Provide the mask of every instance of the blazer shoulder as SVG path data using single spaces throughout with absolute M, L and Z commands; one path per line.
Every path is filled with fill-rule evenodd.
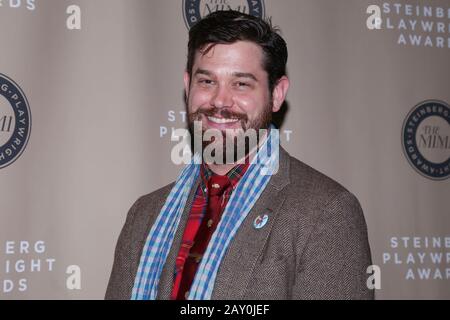
M 149 213 L 153 215 L 159 213 L 167 198 L 174 184 L 174 182 L 171 183 L 152 192 L 144 195 L 138 198 L 130 209 L 130 213 L 134 216 L 134 218 L 139 220 L 144 219 Z
M 328 199 L 328 201 L 340 194 L 349 194 L 350 192 L 338 182 L 299 160 L 294 157 L 290 156 L 290 182 L 294 190 L 301 190 L 305 195 L 314 197 L 320 200 L 322 203 Z
M 173 182 L 156 190 L 147 194 L 143 195 L 137 199 L 136 203 L 140 205 L 144 205 L 153 203 L 158 202 L 162 200 L 165 200 L 169 194 L 175 183 L 176 182 Z
M 287 191 L 290 196 L 289 206 L 303 209 L 302 212 L 312 214 L 310 217 L 319 222 L 319 221 L 332 219 L 337 221 L 344 222 L 348 225 L 359 225 L 364 231 L 366 228 L 362 209 L 360 203 L 356 196 L 340 184 L 331 178 L 307 165 L 297 159 L 291 157 L 290 180 L 291 178 L 290 190 Z
M 173 185 L 172 183 L 137 199 L 128 212 L 126 220 L 118 239 L 116 246 L 113 266 L 105 297 L 107 299 L 130 299 L 135 277 L 138 268 L 142 250 L 151 225 L 156 218 L 165 202 L 165 200 Z

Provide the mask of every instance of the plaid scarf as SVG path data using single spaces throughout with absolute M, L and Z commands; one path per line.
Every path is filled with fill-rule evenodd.
M 223 257 L 230 243 L 241 224 L 264 190 L 272 175 L 278 171 L 279 151 L 279 133 L 272 125 L 267 139 L 263 142 L 244 175 L 233 192 L 220 221 L 209 243 L 206 251 L 196 273 L 188 299 L 193 300 L 207 300 L 211 299 L 217 272 Z M 150 231 L 143 249 L 131 296 L 131 300 L 155 300 L 157 295 L 159 280 L 183 212 L 190 191 L 199 175 L 201 155 L 195 154 L 192 162 L 183 169 Z

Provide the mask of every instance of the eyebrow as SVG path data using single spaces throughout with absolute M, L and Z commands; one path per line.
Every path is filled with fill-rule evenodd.
M 239 78 L 248 78 L 256 82 L 258 82 L 258 79 L 251 73 L 239 72 L 235 72 L 231 75 L 234 77 Z M 194 74 L 195 76 L 198 75 L 214 76 L 212 72 L 204 69 L 197 69 Z
M 194 76 L 199 75 L 199 74 L 209 76 L 213 76 L 212 72 L 209 71 L 204 69 L 197 69 L 195 73 L 194 72 Z
M 233 73 L 233 76 L 239 78 L 248 78 L 255 81 L 256 82 L 258 82 L 257 78 L 251 73 L 244 73 L 240 72 L 237 72 Z

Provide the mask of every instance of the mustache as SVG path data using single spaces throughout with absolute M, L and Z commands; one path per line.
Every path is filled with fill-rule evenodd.
M 200 109 L 195 112 L 190 114 L 189 117 L 190 121 L 194 121 L 200 118 L 200 115 L 211 116 L 209 117 L 215 116 L 219 116 L 223 118 L 230 119 L 238 119 L 242 121 L 247 121 L 249 117 L 245 114 L 229 111 L 231 110 L 220 108 L 214 107 L 210 109 Z

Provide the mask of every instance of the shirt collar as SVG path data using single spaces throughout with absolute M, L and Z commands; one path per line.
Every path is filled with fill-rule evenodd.
M 229 179 L 233 188 L 234 189 L 247 170 L 249 165 L 248 159 L 246 159 L 245 163 L 239 164 L 232 168 L 226 175 Z M 215 173 L 211 170 L 207 164 L 203 163 L 201 165 L 201 175 L 202 179 L 201 180 L 202 188 L 203 192 L 207 184 L 207 182 L 211 176 L 215 175 Z

